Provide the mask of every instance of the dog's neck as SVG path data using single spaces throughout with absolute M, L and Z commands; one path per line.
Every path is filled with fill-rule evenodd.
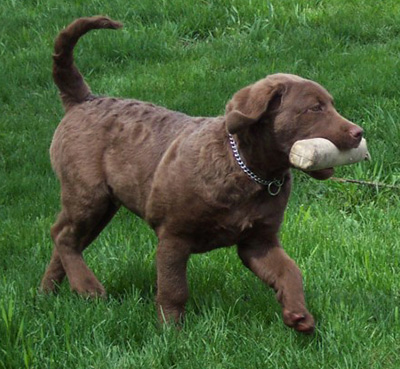
M 234 134 L 232 138 L 236 145 L 240 158 L 248 169 L 258 177 L 265 181 L 280 180 L 286 176 L 290 167 L 289 162 L 284 152 L 277 148 L 272 139 L 268 135 L 260 136 L 256 136 L 248 132 Z

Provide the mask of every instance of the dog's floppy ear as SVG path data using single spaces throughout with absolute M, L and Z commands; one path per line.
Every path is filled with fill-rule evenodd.
M 284 85 L 280 83 L 270 83 L 267 78 L 238 91 L 229 102 L 226 107 L 226 126 L 229 133 L 234 134 L 246 128 L 259 121 L 263 115 L 267 114 L 269 111 L 277 109 L 280 105 L 282 96 L 285 89 Z

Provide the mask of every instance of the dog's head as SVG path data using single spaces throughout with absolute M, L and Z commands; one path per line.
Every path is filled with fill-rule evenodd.
M 246 136 L 248 141 L 256 145 L 268 145 L 267 152 L 275 151 L 280 153 L 280 158 L 288 164 L 288 158 L 291 147 L 298 140 L 313 138 L 324 138 L 329 140 L 340 149 L 356 148 L 360 143 L 363 131 L 360 127 L 341 116 L 334 107 L 331 95 L 321 86 L 315 82 L 291 74 L 274 74 L 238 91 L 226 106 L 226 125 L 229 133 Z M 321 179 L 329 178 L 333 173 L 333 168 L 307 173 L 316 178 Z

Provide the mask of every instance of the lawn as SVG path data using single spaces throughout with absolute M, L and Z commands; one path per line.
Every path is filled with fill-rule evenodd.
M 281 239 L 286 251 L 302 268 L 308 307 L 318 322 L 314 336 L 304 336 L 285 327 L 273 292 L 242 266 L 234 247 L 191 257 L 188 271 L 191 294 L 187 307 L 186 323 L 180 332 L 171 327 L 159 328 L 154 305 L 156 235 L 140 220 L 123 209 L 85 254 L 86 259 L 109 293 L 107 301 L 89 301 L 70 293 L 66 282 L 57 296 L 43 296 L 38 291 L 40 280 L 50 256 L 52 247 L 49 230 L 59 210 L 59 185 L 51 169 L 48 152 L 53 133 L 63 113 L 56 88 L 51 78 L 51 58 L 54 36 L 76 17 L 103 14 L 125 23 L 121 31 L 94 31 L 81 40 L 76 51 L 78 65 L 95 93 L 138 98 L 190 114 L 209 116 L 222 114 L 227 101 L 238 89 L 272 73 L 288 72 L 318 81 L 333 94 L 338 112 L 364 127 L 373 161 L 338 169 L 336 176 L 400 186 L 400 58 L 400 3 L 396 0 L 294 0 L 277 1 L 251 0 L 117 0 L 111 1 L 1 0 L 0 8 L 0 369 L 95 368 L 289 368 L 293 369 L 350 368 L 400 368 L 400 362 L 400 189 L 337 183 L 333 181 L 318 182 L 300 173 L 295 173 L 294 188 L 281 233 Z

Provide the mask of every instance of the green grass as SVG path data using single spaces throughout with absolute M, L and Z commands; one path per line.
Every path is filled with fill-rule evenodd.
M 126 211 L 121 211 L 86 254 L 87 261 L 109 292 L 108 301 L 88 301 L 71 294 L 65 283 L 58 296 L 43 296 L 38 293 L 38 286 L 51 252 L 49 229 L 59 209 L 59 187 L 50 167 L 48 150 L 54 130 L 62 116 L 62 109 L 51 76 L 52 43 L 57 32 L 76 17 L 103 13 L 125 23 L 121 32 L 96 31 L 82 39 L 76 53 L 79 66 L 94 91 L 99 94 L 135 97 L 194 115 L 215 115 L 223 113 L 225 103 L 239 88 L 276 71 L 294 73 L 320 82 L 334 95 L 338 111 L 364 127 L 374 161 L 337 170 L 337 176 L 400 184 L 400 75 L 399 71 L 400 35 L 400 4 L 397 0 L 377 1 L 373 0 L 253 1 L 238 0 L 112 1 L 2 0 L 0 7 L 0 368 L 283 368 L 400 368 L 400 251 L 399 236 L 400 220 L 399 191 L 330 182 L 318 182 L 296 172 L 294 189 L 281 234 L 286 251 L 295 259 L 303 272 L 308 306 L 317 320 L 317 331 L 313 337 L 303 336 L 285 327 L 274 294 L 242 266 L 233 248 L 192 257 L 189 267 L 191 297 L 187 306 L 186 324 L 181 331 L 158 327 L 154 303 L 155 287 L 155 236 L 147 226 Z

